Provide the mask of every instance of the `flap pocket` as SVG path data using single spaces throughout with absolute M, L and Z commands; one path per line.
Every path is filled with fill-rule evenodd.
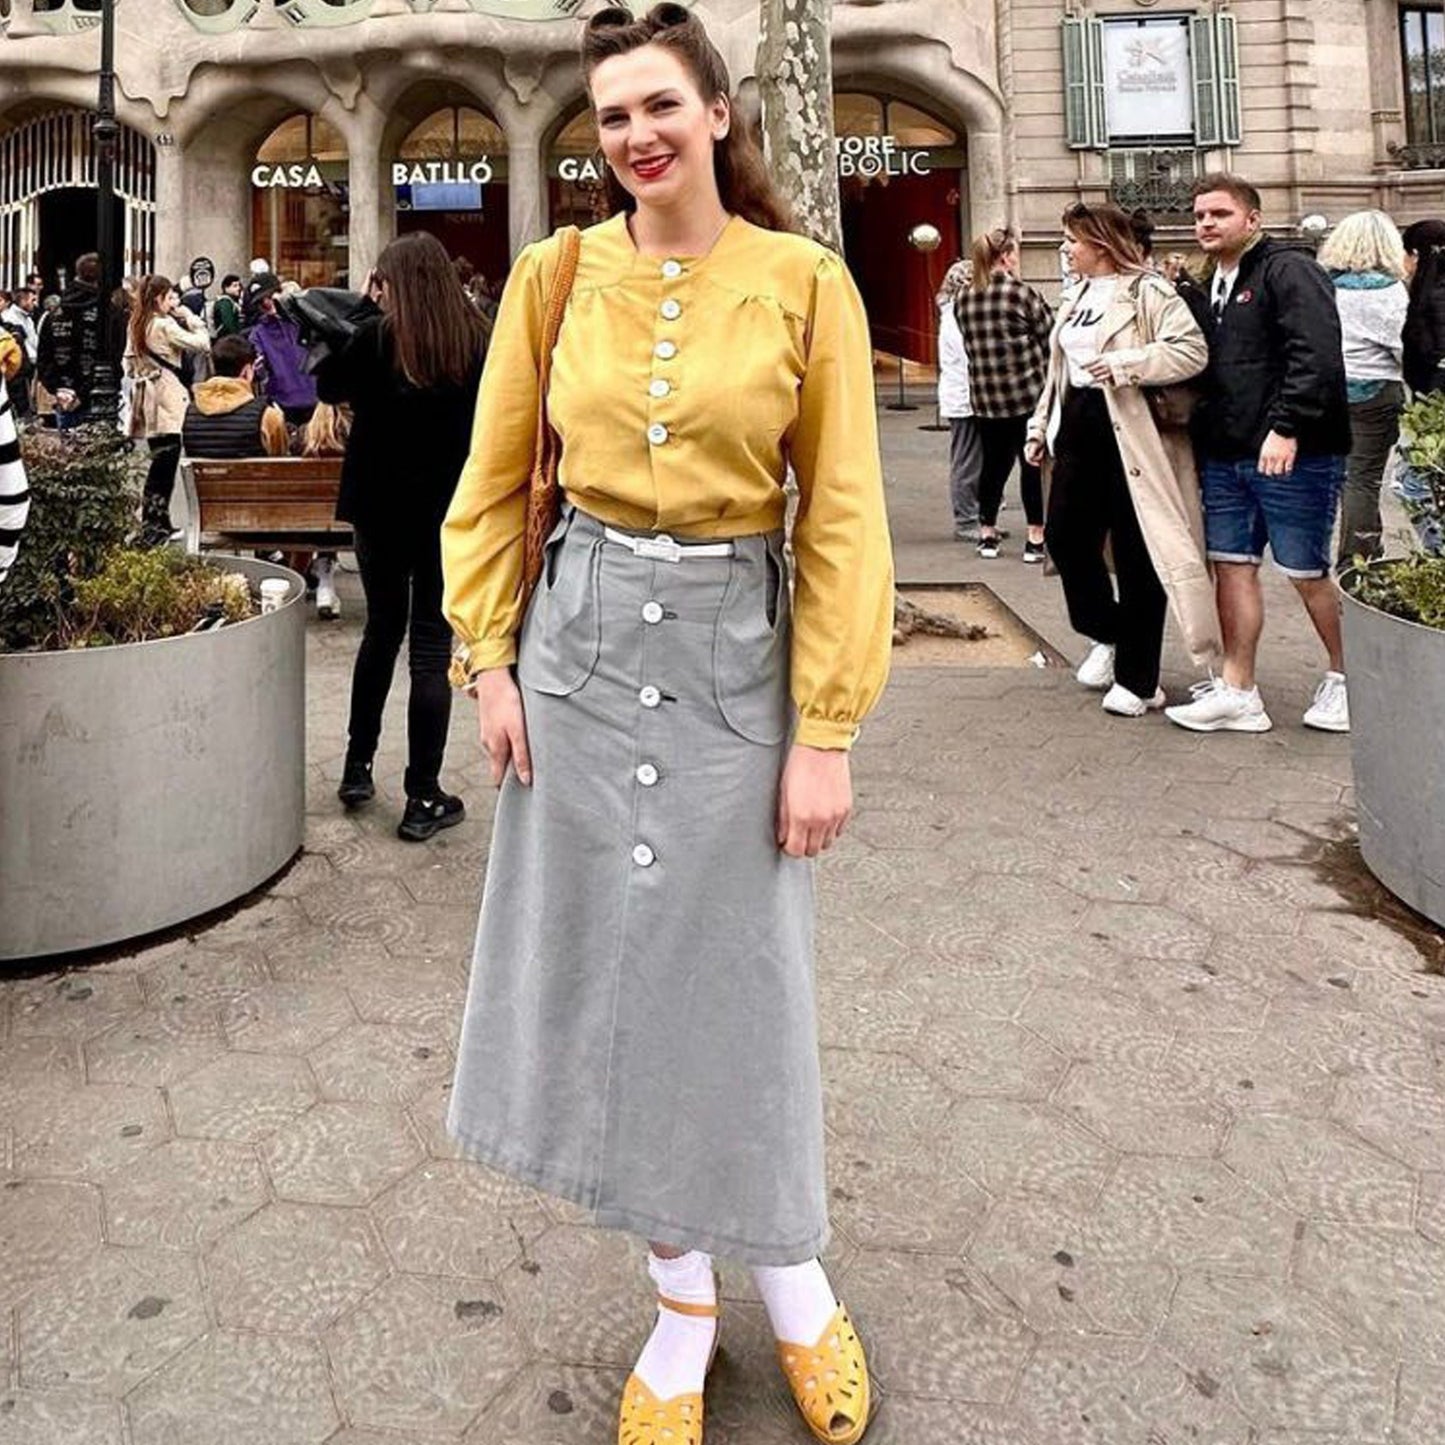
M 780 543 L 768 538 L 764 550 L 742 550 L 734 557 L 728 583 L 718 613 L 714 641 L 714 689 L 719 710 L 729 727 L 744 739 L 772 747 L 786 738 L 790 722 L 789 673 L 790 608 L 785 567 Z
M 570 535 L 570 514 L 564 514 L 546 544 L 542 575 L 531 600 L 521 634 L 517 667 L 519 681 L 528 689 L 561 697 L 576 692 L 586 683 L 595 668 L 600 648 L 600 539 Z

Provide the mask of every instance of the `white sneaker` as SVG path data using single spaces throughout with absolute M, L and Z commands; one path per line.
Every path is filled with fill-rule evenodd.
M 1350 732 L 1348 695 L 1345 674 L 1334 671 L 1327 671 L 1317 689 L 1312 703 L 1303 716 L 1304 725 L 1316 729 L 1340 733 Z
M 1233 687 L 1221 678 L 1211 678 L 1193 686 L 1191 690 L 1193 699 L 1190 703 L 1167 708 L 1164 713 L 1169 720 L 1186 729 L 1201 732 L 1224 730 L 1261 733 L 1271 730 L 1272 722 L 1264 708 L 1257 686 L 1246 690 Z
M 1163 709 L 1166 703 L 1166 696 L 1162 688 L 1157 688 L 1152 696 L 1146 700 L 1119 684 L 1114 682 L 1100 704 L 1104 711 L 1120 716 L 1129 717 L 1144 716 L 1147 712 Z
M 314 568 L 317 578 L 316 595 L 317 617 L 327 620 L 338 618 L 341 610 L 334 583 L 334 565 L 328 560 L 317 559 Z
M 1076 680 L 1085 687 L 1100 690 L 1108 688 L 1114 681 L 1114 673 L 1116 649 L 1114 645 L 1095 642 L 1076 672 Z

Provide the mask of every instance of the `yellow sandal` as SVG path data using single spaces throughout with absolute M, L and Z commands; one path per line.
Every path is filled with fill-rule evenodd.
M 702 1393 L 690 1393 L 659 1400 L 635 1371 L 629 1377 L 624 1387 L 619 1420 L 618 1445 L 702 1445 L 705 1402 Z M 700 1305 L 677 1301 L 658 1295 L 658 1308 L 693 1317 L 717 1319 L 721 1313 L 718 1305 Z M 705 1373 L 709 1373 L 717 1354 L 720 1331 L 716 1331 Z
M 826 1445 L 855 1445 L 866 1431 L 870 1418 L 871 1388 L 863 1346 L 842 1304 L 817 1342 L 810 1347 L 779 1341 L 777 1346 L 780 1363 L 802 1416 L 813 1436 Z

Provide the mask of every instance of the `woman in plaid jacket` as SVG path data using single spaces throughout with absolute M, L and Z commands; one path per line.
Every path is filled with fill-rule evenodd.
M 955 301 L 955 312 L 967 352 L 973 409 L 983 454 L 979 491 L 979 557 L 991 559 L 999 555 L 998 513 L 1007 479 L 1016 461 L 1019 466 L 1027 529 L 1023 560 L 1028 563 L 1042 562 L 1044 555 L 1044 517 L 1041 474 L 1023 455 L 1027 423 L 1044 385 L 1053 316 L 1042 295 L 1018 278 L 1019 248 L 1015 233 L 1006 228 L 979 235 L 973 245 L 973 282 Z

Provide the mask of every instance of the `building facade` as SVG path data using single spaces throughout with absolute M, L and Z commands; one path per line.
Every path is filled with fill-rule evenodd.
M 1445 0 L 903 0 L 835 0 L 835 98 L 847 246 L 882 348 L 926 359 L 932 348 L 931 292 L 970 234 L 1008 222 L 1023 234 L 1031 274 L 1055 275 L 1059 214 L 1069 201 L 1111 198 L 1153 210 L 1169 236 L 1188 237 L 1188 188 L 1196 173 L 1227 165 L 1261 184 L 1271 226 L 1288 232 L 1306 218 L 1380 205 L 1404 220 L 1445 212 Z M 520 247 L 562 221 L 590 219 L 599 206 L 598 159 L 575 57 L 581 15 L 594 0 L 117 0 L 119 110 L 124 126 L 118 184 L 127 270 L 183 275 L 192 256 L 209 256 L 224 273 L 259 255 L 306 285 L 362 275 L 394 234 L 425 227 L 490 277 L 501 274 Z M 95 230 L 89 115 L 96 88 L 98 0 L 0 0 L 0 284 L 36 267 L 57 279 Z M 757 0 L 696 0 L 728 61 L 745 112 L 756 109 Z M 932 255 L 912 250 L 907 235 L 921 221 L 937 226 L 944 242 Z

